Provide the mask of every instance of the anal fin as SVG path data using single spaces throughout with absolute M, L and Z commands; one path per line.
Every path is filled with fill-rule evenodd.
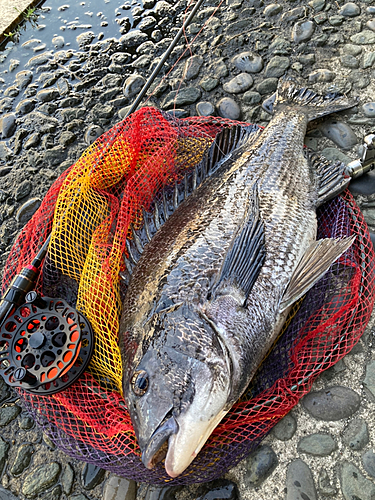
M 260 217 L 258 201 L 257 184 L 255 184 L 242 224 L 234 236 L 224 261 L 220 274 L 219 280 L 215 288 L 215 294 L 218 295 L 228 293 L 228 287 L 234 287 L 239 288 L 243 295 L 245 302 L 258 276 L 266 255 L 264 232 L 264 226 Z
M 351 245 L 356 237 L 353 236 L 340 239 L 334 239 L 328 238 L 319 240 L 310 245 L 303 256 L 293 274 L 290 282 L 285 292 L 281 302 L 279 312 L 282 312 L 295 302 L 311 289 L 318 280 L 326 273 L 329 268 Z

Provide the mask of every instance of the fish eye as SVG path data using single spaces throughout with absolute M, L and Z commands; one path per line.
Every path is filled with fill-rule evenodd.
M 135 371 L 131 379 L 131 383 L 132 389 L 135 395 L 139 396 L 143 396 L 146 392 L 148 388 L 149 384 L 149 380 L 147 372 L 144 370 Z

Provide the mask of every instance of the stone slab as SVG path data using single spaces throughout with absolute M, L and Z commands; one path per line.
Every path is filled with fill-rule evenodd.
M 12 0 L 10 3 L 9 0 L 0 0 L 0 43 L 2 43 L 6 38 L 4 34 L 12 31 L 18 23 L 20 23 L 23 19 L 22 13 L 26 11 L 28 8 L 33 7 L 40 6 L 43 2 L 43 0 Z

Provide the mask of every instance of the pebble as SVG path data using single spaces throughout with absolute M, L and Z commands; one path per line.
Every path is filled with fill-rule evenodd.
M 32 71 L 25 70 L 23 71 L 19 71 L 16 75 L 16 83 L 18 88 L 22 90 L 26 88 L 32 80 L 34 75 Z
M 344 16 L 338 15 L 334 15 L 329 17 L 329 21 L 330 25 L 335 27 L 340 26 L 341 26 L 344 21 Z
M 122 36 L 119 40 L 119 44 L 121 44 L 125 46 L 126 47 L 137 47 L 143 43 L 148 40 L 148 36 L 144 33 L 139 30 L 134 30 Z
M 291 35 L 292 42 L 299 43 L 306 41 L 310 39 L 314 33 L 315 29 L 314 24 L 313 22 L 308 20 L 309 21 L 300 21 L 296 23 L 293 27 Z
M 311 7 L 317 12 L 319 12 L 323 10 L 326 4 L 326 1 L 324 0 L 312 0 L 307 4 Z
M 17 185 L 15 192 L 15 197 L 16 201 L 19 201 L 29 195 L 32 190 L 32 185 L 30 181 L 29 180 L 25 180 L 23 181 Z M 18 416 L 19 410 L 20 412 L 19 407 L 11 407 L 9 408 L 14 408 L 13 412 Z M 0 423 L 2 419 L 0 412 Z M 3 410 L 8 409 L 7 407 Z M 18 408 L 18 410 L 15 409 Z
M 370 20 L 366 22 L 366 25 L 370 30 L 375 31 L 375 20 Z
M 178 90 L 180 91 L 173 91 L 168 94 L 163 101 L 161 105 L 162 109 L 168 109 L 174 106 L 178 106 L 177 107 L 195 103 L 201 96 L 201 92 L 199 88 L 193 87 L 189 87 Z
M 276 91 L 278 84 L 278 79 L 276 78 L 268 78 L 264 79 L 259 83 L 257 87 L 257 91 L 262 95 L 268 94 L 273 92 Z
M 290 64 L 290 61 L 288 57 L 278 56 L 273 56 L 267 65 L 265 71 L 265 78 L 277 78 L 283 76 Z
M 318 500 L 317 497 L 316 490 L 312 474 L 310 469 L 306 463 L 300 459 L 296 459 L 290 463 L 287 470 L 286 489 L 286 500 Z
M 289 413 L 283 417 L 273 428 L 272 433 L 276 438 L 282 441 L 286 441 L 292 438 L 297 428 L 297 423 L 295 418 Z
M 138 94 L 143 87 L 146 82 L 146 80 L 140 75 L 132 75 L 125 80 L 125 83 L 123 89 L 123 94 L 128 98 L 130 98 Z
M 260 72 L 263 68 L 263 61 L 262 57 L 257 54 L 247 51 L 249 52 L 243 52 L 233 57 L 232 62 L 236 68 L 242 71 L 250 73 L 256 73 Z
M 309 84 L 310 83 L 314 84 L 315 83 L 325 82 L 329 82 L 333 81 L 335 77 L 335 73 L 327 69 L 317 69 L 308 75 Z
M 14 99 L 9 97 L 4 97 L 6 98 L 1 99 L 0 104 L 0 111 L 2 112 L 11 110 L 13 106 Z
M 109 479 L 106 483 L 104 487 L 103 500 L 135 500 L 136 496 L 137 486 L 135 481 L 126 479 L 115 475 L 111 475 Z M 168 499 L 163 497 L 159 500 L 166 500 Z
M 349 189 L 353 194 L 358 194 L 368 196 L 375 193 L 375 172 L 372 171 L 350 182 Z
M 341 8 L 340 7 L 339 14 L 346 17 L 354 17 L 359 16 L 361 12 L 360 8 L 357 4 L 352 2 L 347 2 L 349 3 L 345 3 Z
M 307 394 L 302 400 L 303 407 L 315 418 L 327 421 L 335 421 L 350 417 L 352 415 L 357 411 L 360 405 L 360 398 L 358 394 L 349 388 L 340 386 L 334 386 L 329 388 Z
M 220 79 L 221 78 L 228 76 L 228 68 L 223 59 L 220 58 L 211 65 L 209 69 L 209 73 L 211 77 Z
M 15 70 L 20 64 L 20 61 L 16 59 L 11 59 L 10 62 L 9 68 L 9 72 L 11 72 Z
M 332 140 L 336 145 L 345 150 L 350 150 L 358 141 L 356 136 L 353 130 L 347 123 L 329 120 L 322 124 L 319 128 L 323 135 L 328 138 Z
M 245 479 L 246 483 L 254 487 L 258 486 L 271 474 L 278 464 L 277 456 L 270 446 L 266 445 L 261 445 L 253 452 L 249 456 L 246 460 L 246 475 Z
M 355 69 L 359 68 L 359 60 L 354 57 L 354 56 L 347 54 L 340 57 L 340 61 L 343 67 L 349 68 L 351 69 Z
M 56 36 L 52 38 L 52 43 L 54 46 L 54 47 L 59 49 L 63 48 L 65 44 L 65 40 L 63 36 Z
M 357 45 L 349 44 L 345 44 L 343 47 L 343 52 L 344 52 L 353 56 L 358 56 L 362 51 L 362 47 L 361 47 Z
M 36 95 L 37 99 L 41 101 L 42 102 L 46 102 L 55 101 L 60 95 L 57 89 L 45 89 L 45 90 L 38 91 Z
M 252 91 L 248 91 L 244 93 L 242 97 L 243 102 L 247 104 L 256 104 L 260 102 L 261 100 L 261 96 L 258 92 Z
M 28 113 L 34 109 L 35 107 L 35 102 L 34 100 L 27 99 L 20 101 L 17 105 L 15 111 L 20 114 L 23 115 Z
M 219 81 L 217 78 L 207 77 L 201 80 L 199 84 L 206 92 L 209 92 L 218 86 L 219 82 Z
M 223 90 L 226 92 L 236 94 L 241 93 L 247 90 L 252 86 L 253 82 L 253 78 L 247 73 L 240 73 L 240 74 L 231 79 L 231 80 L 223 85 Z
M 75 141 L 77 137 L 76 136 L 73 132 L 69 131 L 63 131 L 60 136 L 58 140 L 58 143 L 65 147 L 71 144 Z
M 71 465 L 67 463 L 64 468 L 61 475 L 60 480 L 63 492 L 67 495 L 71 495 L 70 494 L 72 490 L 74 479 L 74 470 Z
M 96 465 L 90 463 L 86 463 L 83 468 L 81 477 L 82 485 L 86 490 L 90 490 L 94 488 L 104 480 L 105 474 L 105 470 L 101 468 Z
M 214 115 L 215 111 L 215 109 L 213 105 L 209 102 L 205 101 L 202 101 L 196 104 L 196 111 L 198 116 L 209 116 Z
M 155 18 L 151 16 L 145 16 L 137 26 L 137 30 L 138 29 L 142 31 L 146 31 L 152 29 L 156 26 L 157 22 Z
M 371 360 L 366 366 L 366 374 L 363 383 L 364 385 L 372 395 L 373 396 L 375 397 L 375 360 Z
M 371 31 L 367 30 L 363 30 L 362 32 L 358 33 L 355 34 L 350 37 L 350 39 L 354 44 L 365 45 L 373 44 L 375 41 L 375 33 Z
M 353 70 L 350 74 L 348 78 L 349 81 L 352 82 L 354 87 L 358 89 L 366 88 L 370 83 L 370 80 L 369 75 L 364 74 L 359 70 Z
M 292 51 L 290 42 L 285 39 L 286 38 L 280 37 L 276 37 L 273 41 L 269 48 L 269 52 L 273 55 L 289 55 Z
M 35 468 L 32 472 L 31 470 L 28 475 L 23 479 L 21 490 L 22 494 L 26 496 L 26 498 L 34 498 L 41 493 L 46 490 L 57 482 L 60 473 L 61 467 L 59 463 L 53 462 L 49 464 L 44 464 Z
M 16 476 L 21 474 L 30 464 L 31 458 L 34 452 L 34 448 L 32 444 L 23 444 L 17 448 L 17 452 L 12 465 L 11 464 L 10 470 L 11 474 Z
M 16 117 L 14 113 L 8 113 L 3 115 L 0 119 L 0 131 L 1 137 L 2 139 L 11 137 L 13 134 L 16 128 L 17 122 Z
M 98 137 L 104 133 L 104 131 L 100 126 L 96 125 L 90 125 L 85 132 L 84 137 L 85 143 L 88 145 L 92 144 Z
M 304 453 L 315 456 L 326 456 L 332 453 L 336 448 L 336 444 L 334 440 L 331 435 L 325 434 L 316 433 L 311 435 L 302 437 L 298 444 L 298 451 Z
M 365 69 L 373 66 L 373 65 L 375 61 L 375 52 L 366 52 L 363 56 L 363 60 L 362 65 L 363 69 Z
M 48 51 L 41 54 L 40 54 L 29 59 L 25 66 L 28 67 L 32 68 L 43 65 L 49 62 L 52 58 L 52 53 Z
M 191 80 L 197 77 L 204 61 L 202 57 L 198 55 L 195 55 L 191 57 L 185 62 L 185 64 L 183 72 L 183 76 L 182 78 L 187 80 Z
M 375 454 L 373 450 L 369 450 L 363 454 L 362 457 L 362 462 L 363 466 L 366 471 L 370 476 L 375 478 Z
M 275 4 L 268 4 L 264 10 L 264 15 L 268 16 L 269 17 L 274 16 L 278 14 L 282 11 L 282 5 L 273 3 Z
M 197 497 L 196 496 L 196 500 L 239 500 L 239 495 L 238 490 L 236 484 L 232 482 L 227 480 L 220 479 L 204 485 L 202 494 Z M 173 491 L 169 491 L 169 495 L 157 496 L 156 495 L 148 497 L 146 496 L 145 500 L 172 500 L 176 498 L 173 494 Z M 173 490 L 171 487 L 169 490 Z
M 0 159 L 3 160 L 7 161 L 11 158 L 13 154 L 11 149 L 3 142 L 0 141 Z
M 239 119 L 241 114 L 241 110 L 239 106 L 233 99 L 228 97 L 223 97 L 225 98 L 220 99 L 216 105 L 219 115 L 224 118 L 228 118 L 233 120 L 237 120 Z
M 6 441 L 0 436 L 0 476 L 2 473 L 7 460 L 10 447 L 10 444 Z
M 351 500 L 355 499 L 366 500 L 372 500 L 375 496 L 375 484 L 364 477 L 356 466 L 346 461 L 342 464 L 340 473 L 341 479 L 341 487 L 345 500 Z
M 296 20 L 305 16 L 305 10 L 304 6 L 300 6 L 295 8 L 294 8 L 287 11 L 282 14 L 280 21 L 283 22 L 292 22 Z
M 375 102 L 368 102 L 362 105 L 362 110 L 364 114 L 366 117 L 375 118 Z
M 323 496 L 332 496 L 337 494 L 337 490 L 336 489 L 332 484 L 330 480 L 329 476 L 327 472 L 323 467 L 319 472 L 318 479 L 318 488 L 320 492 L 321 492 Z

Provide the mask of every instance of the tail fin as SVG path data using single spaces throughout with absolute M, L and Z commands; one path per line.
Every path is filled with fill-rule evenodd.
M 282 80 L 279 84 L 276 94 L 276 99 L 273 108 L 275 112 L 279 111 L 284 107 L 289 106 L 295 107 L 295 109 L 305 114 L 310 121 L 320 117 L 356 106 L 358 103 L 358 99 L 349 99 L 345 96 L 337 93 L 330 93 L 324 96 L 318 94 L 313 91 L 306 88 L 299 88 L 290 80 Z

